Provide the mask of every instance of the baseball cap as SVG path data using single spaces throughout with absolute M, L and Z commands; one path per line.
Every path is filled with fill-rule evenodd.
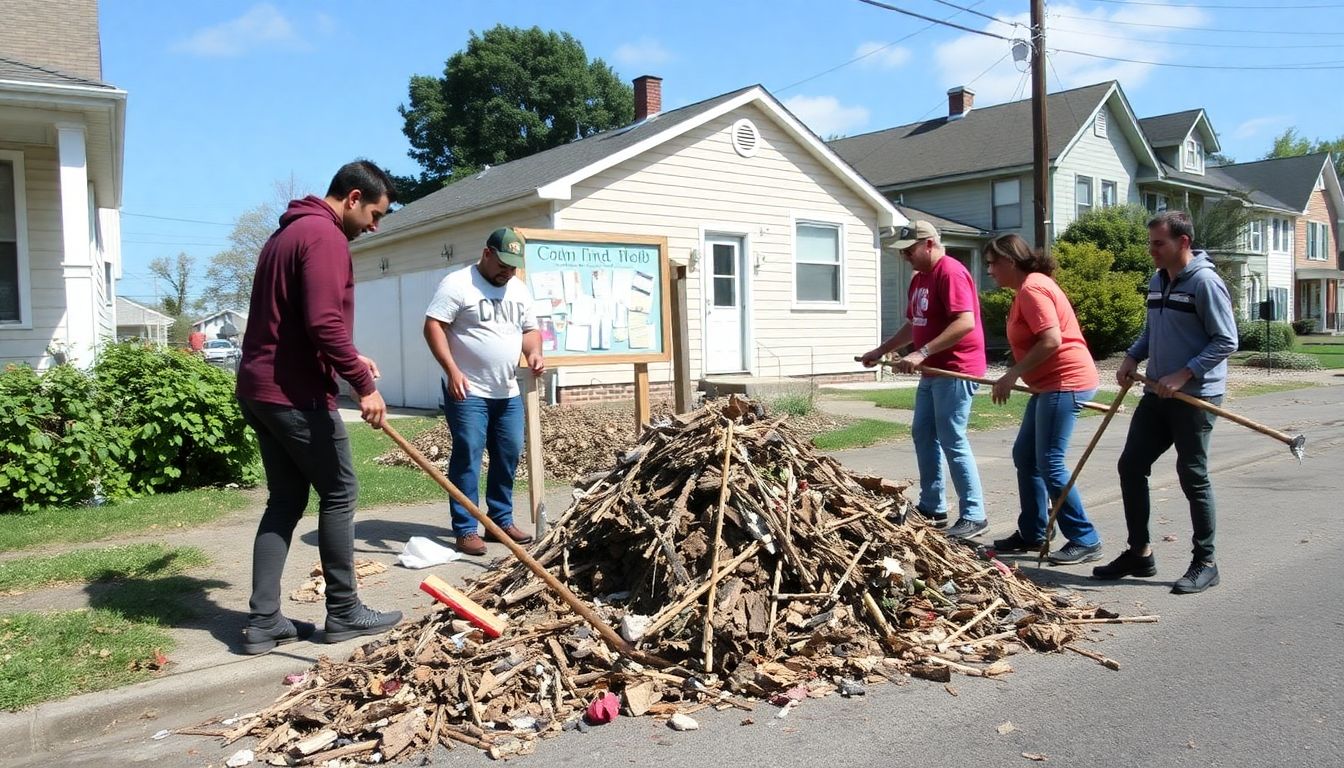
M 915 243 L 928 239 L 939 239 L 938 230 L 929 222 L 922 220 L 915 220 L 889 233 L 884 231 L 881 241 L 882 248 L 901 252 Z
M 509 266 L 520 268 L 524 268 L 525 239 L 514 229 L 510 227 L 503 227 L 492 232 L 487 241 L 486 246 L 494 250 L 501 262 Z

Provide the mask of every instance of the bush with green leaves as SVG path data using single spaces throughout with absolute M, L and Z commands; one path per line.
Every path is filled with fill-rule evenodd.
M 1317 329 L 1318 325 L 1317 321 L 1313 319 L 1305 319 L 1292 321 L 1291 326 L 1296 336 L 1308 335 L 1312 333 Z
M 249 483 L 255 480 L 254 458 L 258 455 L 254 439 L 243 420 L 234 393 L 234 376 L 194 355 L 177 350 L 157 348 L 132 342 L 104 347 L 93 370 L 102 416 L 124 447 L 124 464 L 130 475 L 130 488 L 134 493 L 161 492 L 234 482 Z
M 1132 272 L 1115 271 L 1114 255 L 1089 242 L 1081 243 L 1059 242 L 1054 249 L 1054 255 L 1060 265 L 1055 277 L 1072 305 L 1092 355 L 1097 360 L 1128 348 L 1142 329 L 1146 312 L 1145 297 L 1135 286 L 1142 281 L 1142 276 Z
M 1322 365 L 1319 359 L 1308 354 L 1286 351 L 1276 352 L 1257 352 L 1245 358 L 1242 362 L 1246 366 L 1276 369 L 1297 370 L 1301 371 L 1320 370 Z
M 0 373 L 0 409 L 5 415 L 0 424 L 0 511 L 32 510 L 51 505 L 73 505 L 89 500 L 100 486 L 104 494 L 116 496 L 126 490 L 126 475 L 119 465 L 119 446 L 98 412 L 91 379 L 72 365 L 59 365 L 40 375 L 28 366 L 10 366 Z
M 1006 339 L 1006 331 L 1007 317 L 1013 300 L 1014 294 L 1012 290 L 1007 288 L 997 288 L 982 292 L 980 296 L 982 325 L 987 339 Z
M 1155 269 L 1148 249 L 1149 237 L 1147 222 L 1151 216 L 1143 207 L 1136 205 L 1124 205 L 1092 208 L 1073 221 L 1058 238 L 1060 242 L 1076 245 L 1090 243 L 1113 255 L 1115 271 L 1136 273 L 1141 276 L 1149 274 Z
M 1249 320 L 1239 320 L 1237 328 L 1238 332 L 1238 349 L 1242 351 L 1272 351 L 1276 352 L 1291 350 L 1296 343 L 1296 335 L 1290 323 L 1281 321 L 1270 322 Z

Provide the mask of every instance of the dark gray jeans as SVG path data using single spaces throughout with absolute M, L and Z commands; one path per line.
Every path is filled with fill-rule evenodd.
M 269 494 L 254 542 L 250 624 L 267 627 L 280 617 L 281 578 L 295 527 L 303 515 L 312 488 L 318 492 L 318 546 L 326 587 L 326 604 L 328 615 L 347 615 L 359 605 L 353 565 L 353 526 L 357 487 L 347 431 L 337 412 L 323 409 L 310 411 L 240 399 L 242 414 L 257 436 Z
M 1127 440 L 1118 463 L 1121 490 L 1128 531 L 1128 546 L 1138 552 L 1150 544 L 1150 499 L 1148 482 L 1152 464 L 1173 445 L 1176 451 L 1176 468 L 1181 488 L 1188 501 L 1193 530 L 1192 549 L 1194 560 L 1214 562 L 1215 505 L 1213 492 L 1207 469 L 1207 457 L 1210 435 L 1216 418 L 1214 414 L 1173 398 L 1162 398 L 1146 392 L 1135 410 L 1130 425 Z M 1203 398 L 1214 405 L 1221 404 L 1222 396 Z

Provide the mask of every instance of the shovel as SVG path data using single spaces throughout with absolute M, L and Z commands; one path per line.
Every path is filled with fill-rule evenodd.
M 1292 436 L 1231 412 L 1199 398 L 1177 391 L 1172 397 L 1246 427 L 1284 443 L 1289 447 L 1290 452 L 1301 464 L 1304 457 L 1305 435 Z M 1131 375 L 1134 380 L 1152 387 L 1156 382 L 1134 371 Z
M 494 539 L 504 544 L 514 556 L 545 583 L 550 589 L 593 627 L 613 651 L 641 663 L 661 668 L 673 667 L 673 663 L 634 648 L 562 582 L 543 567 L 486 515 L 443 475 L 441 471 L 389 424 L 385 424 L 382 429 L 419 467 L 433 478 L 451 497 L 465 508 L 486 530 Z

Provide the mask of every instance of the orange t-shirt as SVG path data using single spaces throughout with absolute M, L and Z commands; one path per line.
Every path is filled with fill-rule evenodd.
M 1049 358 L 1021 376 L 1026 385 L 1045 391 L 1078 391 L 1094 389 L 1099 385 L 1098 374 L 1075 314 L 1066 296 L 1052 278 L 1040 273 L 1030 273 L 1015 296 L 1007 319 L 1007 336 L 1015 359 L 1021 360 L 1036 342 L 1037 336 L 1046 329 L 1057 327 L 1062 338 L 1061 345 Z

